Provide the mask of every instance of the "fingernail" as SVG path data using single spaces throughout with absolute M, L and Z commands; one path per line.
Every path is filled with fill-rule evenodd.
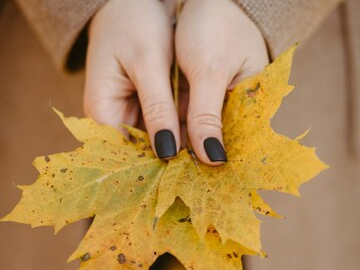
M 157 156 L 161 159 L 168 158 L 176 155 L 177 153 L 176 143 L 175 138 L 171 130 L 159 130 L 155 135 L 155 146 L 157 154 Z
M 227 157 L 223 146 L 217 138 L 213 137 L 210 137 L 204 140 L 204 146 L 206 153 L 209 158 L 211 162 L 222 161 L 226 162 L 227 161 Z

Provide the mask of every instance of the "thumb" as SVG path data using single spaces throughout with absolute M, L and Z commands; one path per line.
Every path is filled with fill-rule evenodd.
M 218 75 L 210 76 L 199 76 L 194 80 L 190 80 L 190 96 L 187 123 L 190 140 L 193 148 L 198 158 L 203 162 L 209 165 L 219 165 L 227 161 L 226 153 L 223 145 L 222 132 L 222 126 L 221 115 L 227 83 L 225 76 Z

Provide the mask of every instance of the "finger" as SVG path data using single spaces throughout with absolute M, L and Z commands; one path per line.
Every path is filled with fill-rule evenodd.
M 180 148 L 180 136 L 179 121 L 172 94 L 170 79 L 170 66 L 171 60 L 166 57 L 158 56 L 154 55 L 150 57 L 144 57 L 134 65 L 134 72 L 129 75 L 134 83 L 138 92 L 140 102 L 146 127 L 149 134 L 153 149 L 157 156 L 162 159 L 170 158 L 176 155 Z
M 222 127 L 221 114 L 226 88 L 228 82 L 225 76 L 219 75 L 219 73 L 213 74 L 203 71 L 204 75 L 199 74 L 199 75 L 190 80 L 190 97 L 187 121 L 189 137 L 193 148 L 198 158 L 203 162 L 209 165 L 219 165 L 227 161 L 226 153 L 223 145 L 222 134 Z
M 138 110 L 139 106 L 135 95 L 134 87 L 131 82 L 127 79 L 123 72 L 119 67 L 118 63 L 112 55 L 103 53 L 109 50 L 100 50 L 96 48 L 97 44 L 90 43 L 86 64 L 86 73 L 84 99 L 84 113 L 95 120 L 96 122 L 113 126 L 116 128 L 121 129 L 121 124 L 125 124 L 132 125 L 136 124 L 138 116 Z

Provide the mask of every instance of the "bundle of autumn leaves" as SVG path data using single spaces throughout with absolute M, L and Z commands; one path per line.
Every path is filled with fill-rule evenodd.
M 199 270 L 220 269 L 224 270 L 242 269 L 241 257 L 246 254 L 262 254 L 260 241 L 259 222 L 254 212 L 273 217 L 279 217 L 258 194 L 257 190 L 275 190 L 297 195 L 299 186 L 327 167 L 315 154 L 315 149 L 306 147 L 299 142 L 304 135 L 294 139 L 275 133 L 270 126 L 270 120 L 278 109 L 282 100 L 293 88 L 288 82 L 295 47 L 292 47 L 257 75 L 243 81 L 229 94 L 223 110 L 223 137 L 228 156 L 228 162 L 218 167 L 210 167 L 203 164 L 185 149 L 169 161 L 160 160 L 152 153 L 147 133 L 131 127 L 126 127 L 134 140 L 129 141 L 117 130 L 111 127 L 97 124 L 92 119 L 65 118 L 61 112 L 55 110 L 65 125 L 83 145 L 74 151 L 36 158 L 34 163 L 40 175 L 33 185 L 18 187 L 23 191 L 21 200 L 10 214 L 1 221 L 13 221 L 38 226 L 54 226 L 56 232 L 68 224 L 89 217 L 94 217 L 94 221 L 77 249 L 69 260 L 81 259 L 80 270 L 148 269 L 159 255 L 170 252 L 188 269 Z

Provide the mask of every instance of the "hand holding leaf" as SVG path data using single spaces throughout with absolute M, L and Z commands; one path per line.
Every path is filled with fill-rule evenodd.
M 96 216 L 94 221 L 80 245 L 70 259 L 80 258 L 82 262 L 80 269 L 96 270 L 125 269 L 147 269 L 159 255 L 169 252 L 178 258 L 187 269 L 241 269 L 241 255 L 261 253 L 259 222 L 254 214 L 254 210 L 264 215 L 279 216 L 257 195 L 256 190 L 273 190 L 298 195 L 298 187 L 327 167 L 315 154 L 315 150 L 301 145 L 298 139 L 293 140 L 275 133 L 270 127 L 270 120 L 278 109 L 282 100 L 294 87 L 288 85 L 294 46 L 263 70 L 260 74 L 242 81 L 228 96 L 223 112 L 223 136 L 229 162 L 217 167 L 210 167 L 201 163 L 184 149 L 178 156 L 169 161 L 158 160 L 152 152 L 147 134 L 134 128 L 127 128 L 136 141 L 129 142 L 114 128 L 97 124 L 90 119 L 66 118 L 57 111 L 66 126 L 83 145 L 74 151 L 36 158 L 35 165 L 41 175 L 32 186 L 19 186 L 23 191 L 21 202 L 1 221 L 14 221 L 37 226 L 54 226 L 56 231 L 70 223 L 88 217 Z

